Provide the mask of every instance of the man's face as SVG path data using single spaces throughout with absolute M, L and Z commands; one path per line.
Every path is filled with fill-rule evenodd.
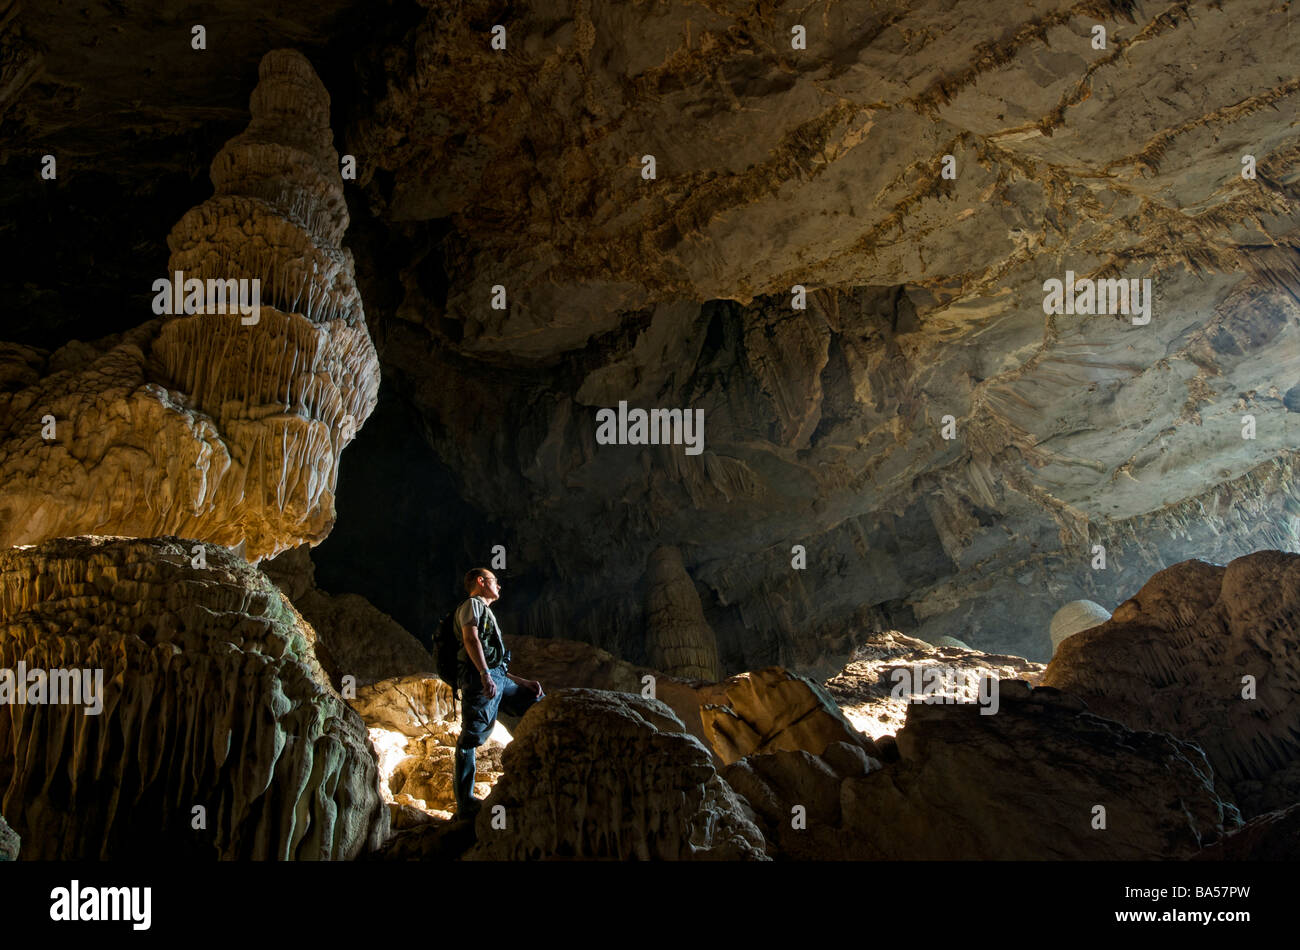
M 489 573 L 479 578 L 480 585 L 492 599 L 500 599 L 501 586 L 499 580 L 494 574 Z

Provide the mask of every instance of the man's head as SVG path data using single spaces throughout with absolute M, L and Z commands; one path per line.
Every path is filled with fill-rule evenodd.
M 465 589 L 470 596 L 478 596 L 490 602 L 497 600 L 500 596 L 501 586 L 499 581 L 491 570 L 484 568 L 475 568 L 468 572 L 464 581 Z

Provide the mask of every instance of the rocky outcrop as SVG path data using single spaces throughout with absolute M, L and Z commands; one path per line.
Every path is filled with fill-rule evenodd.
M 855 728 L 876 740 L 897 733 L 905 723 L 910 703 L 923 701 L 928 693 L 932 701 L 977 702 L 981 678 L 990 677 L 999 681 L 1017 679 L 1036 684 L 1046 666 L 1014 656 L 973 651 L 966 647 L 936 646 L 893 631 L 874 634 L 858 647 L 846 667 L 825 682 L 825 689 Z
M 183 216 L 171 233 L 167 279 L 199 280 L 199 290 L 175 288 L 175 301 L 192 292 L 199 312 L 173 314 L 89 344 L 74 341 L 52 353 L 12 344 L 0 350 L 0 544 L 26 544 L 53 537 L 98 533 L 143 537 L 178 535 L 236 548 L 254 559 L 326 537 L 333 522 L 338 456 L 374 408 L 380 371 L 352 275 L 352 257 L 338 244 L 348 221 L 329 121 L 329 97 L 304 56 L 283 49 L 266 54 L 251 101 L 252 120 L 246 132 L 230 141 L 211 164 L 215 195 Z M 260 312 L 229 312 L 224 281 L 246 281 L 241 302 L 260 300 Z M 172 293 L 158 293 L 154 312 Z
M 354 686 L 365 686 L 382 680 L 419 674 L 433 676 L 436 664 L 431 654 L 403 627 L 360 595 L 349 593 L 332 595 L 316 587 L 314 568 L 307 545 L 302 545 L 263 563 L 264 571 L 288 597 L 316 632 L 318 654 L 335 688 L 342 688 L 342 676 L 350 675 Z
M 776 844 L 792 856 L 884 860 L 1163 860 L 1188 857 L 1241 823 L 1235 808 L 1215 795 L 1211 770 L 1199 748 L 1164 734 L 1132 731 L 1119 723 L 1090 714 L 1080 701 L 1051 688 L 1034 688 L 1015 680 L 1001 682 L 998 713 L 984 716 L 976 704 L 917 704 L 909 707 L 906 727 L 897 735 L 898 761 L 860 776 L 842 778 L 835 796 L 832 770 L 813 762 L 784 764 L 782 781 L 767 783 L 776 797 L 757 806 L 772 820 L 783 819 Z M 805 829 L 791 828 L 792 806 L 805 806 Z
M 266 576 L 226 549 L 171 539 L 57 539 L 34 547 L 0 550 L 0 669 L 38 671 L 83 671 L 81 695 L 60 695 L 61 702 L 0 703 L 0 783 L 7 816 L 24 839 L 24 859 L 105 859 L 124 856 L 242 859 L 349 859 L 378 844 L 387 832 L 374 759 L 362 721 L 332 689 L 314 655 L 314 633 Z
M 744 805 L 714 770 L 709 753 L 661 702 L 621 693 L 576 689 L 550 694 L 525 715 L 503 757 L 505 774 L 485 803 L 477 821 L 478 844 L 465 856 L 470 859 L 606 858 L 613 859 L 751 859 L 764 857 L 764 838 L 746 816 Z
M 675 547 L 663 546 L 653 551 L 648 563 L 646 585 L 646 649 L 651 665 L 672 676 L 687 679 L 717 680 L 720 676 L 715 637 L 704 616 L 694 584 L 683 564 L 681 554 Z
M 816 683 L 789 671 L 774 667 L 733 677 L 713 687 L 714 701 L 705 703 L 700 710 L 704 728 L 717 755 L 728 764 L 755 753 L 801 750 L 819 756 L 834 742 L 859 746 L 868 755 L 879 755 L 872 739 L 858 732 L 843 715 L 832 697 Z
M 21 844 L 21 839 L 5 821 L 0 815 L 0 861 L 13 861 L 17 860 Z
M 1122 721 L 1132 728 L 1166 732 L 1198 744 L 1244 814 L 1249 817 L 1300 802 L 1300 663 L 1295 659 L 1300 653 L 1300 555 L 1265 550 L 1234 560 L 1225 567 L 1198 561 L 1183 562 L 1154 575 L 1135 596 L 1121 604 L 1108 622 L 1062 642 L 1042 681 L 1082 698 L 1093 712 Z
M 460 704 L 453 701 L 451 688 L 435 676 L 419 674 L 393 678 L 359 688 L 349 703 L 365 721 L 378 761 L 381 792 L 390 809 L 393 829 L 403 829 L 454 816 L 453 768 L 454 749 L 460 734 Z M 485 798 L 502 775 L 502 752 L 512 739 L 508 730 L 499 720 L 485 743 L 477 749 L 475 795 Z
M 1259 815 L 1194 856 L 1193 860 L 1216 861 L 1295 861 L 1300 851 L 1300 802 L 1286 809 Z

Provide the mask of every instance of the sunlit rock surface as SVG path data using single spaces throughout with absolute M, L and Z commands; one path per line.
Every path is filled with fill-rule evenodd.
M 896 734 L 905 723 L 910 702 L 923 700 L 928 692 L 933 700 L 975 702 L 979 700 L 980 677 L 995 677 L 998 681 L 1017 679 L 1036 684 L 1045 666 L 1015 656 L 983 653 L 958 647 L 934 646 L 894 631 L 874 635 L 858 648 L 845 668 L 825 682 L 825 688 L 855 728 L 873 738 Z
M 0 668 L 103 670 L 102 711 L 86 716 L 87 705 L 0 705 L 0 787 L 6 817 L 23 839 L 23 858 L 41 860 L 164 857 L 239 859 L 348 859 L 378 845 L 388 831 L 374 758 L 363 723 L 332 688 L 314 655 L 314 632 L 264 575 L 224 548 L 173 539 L 58 539 L 37 546 L 0 551 Z M 193 567 L 195 546 L 203 552 L 207 567 Z
M 1300 555 L 1264 551 L 1234 560 L 1225 567 L 1198 561 L 1183 562 L 1154 575 L 1133 598 L 1118 606 L 1109 622 L 1063 641 L 1041 681 L 1082 698 L 1094 713 L 1122 721 L 1132 728 L 1167 732 L 1198 744 L 1247 818 L 1300 802 L 1300 589 Z

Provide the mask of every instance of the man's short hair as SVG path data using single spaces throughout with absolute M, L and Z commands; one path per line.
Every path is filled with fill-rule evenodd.
M 480 577 L 486 577 L 491 575 L 491 570 L 484 568 L 474 568 L 467 573 L 464 580 L 464 585 L 467 593 L 473 595 L 477 587 L 477 582 Z

